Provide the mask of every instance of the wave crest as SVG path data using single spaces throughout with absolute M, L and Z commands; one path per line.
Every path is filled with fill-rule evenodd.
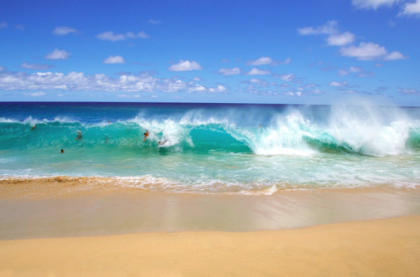
M 315 112 L 307 114 L 303 109 L 292 108 L 282 112 L 272 112 L 268 120 L 252 122 L 248 117 L 245 122 L 232 111 L 219 115 L 210 116 L 200 111 L 189 111 L 181 117 L 151 118 L 141 114 L 131 119 L 111 122 L 105 121 L 98 123 L 88 124 L 66 118 L 58 117 L 51 120 L 28 118 L 21 121 L 0 117 L 0 141 L 3 149 L 18 147 L 22 148 L 45 147 L 109 147 L 125 149 L 130 148 L 140 151 L 157 152 L 183 152 L 187 151 L 200 152 L 218 151 L 229 152 L 252 153 L 259 155 L 313 155 L 319 153 L 346 153 L 377 156 L 396 155 L 420 149 L 420 123 L 396 108 L 378 109 L 368 105 L 348 106 L 334 106 L 320 115 Z M 75 139 L 78 131 L 82 131 L 83 137 L 80 141 Z M 143 142 L 143 133 L 147 130 L 150 134 L 147 140 Z

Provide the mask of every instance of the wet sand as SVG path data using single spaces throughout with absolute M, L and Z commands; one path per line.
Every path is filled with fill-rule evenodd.
M 323 224 L 384 218 L 412 215 L 420 215 L 420 189 L 398 189 L 386 187 L 380 188 L 322 190 L 294 191 L 281 191 L 271 195 L 207 195 L 154 192 L 119 186 L 99 180 L 94 181 L 90 178 L 76 178 L 61 177 L 56 178 L 25 180 L 0 180 L 0 239 L 12 239 L 50 237 L 107 235 L 143 232 L 216 231 L 252 231 L 297 228 Z

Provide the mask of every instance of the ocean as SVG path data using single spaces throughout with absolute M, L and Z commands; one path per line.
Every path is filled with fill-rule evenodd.
M 160 191 L 198 193 L 259 194 L 272 194 L 280 190 L 385 186 L 411 188 L 420 185 L 420 108 L 377 105 L 362 101 L 340 103 L 332 106 L 308 105 L 206 104 L 164 103 L 6 103 L 0 103 L 0 178 L 34 178 L 52 176 L 68 176 L 105 177 L 117 185 Z

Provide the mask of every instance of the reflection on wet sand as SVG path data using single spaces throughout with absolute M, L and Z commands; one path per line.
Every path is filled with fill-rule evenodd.
M 420 214 L 420 189 L 373 188 L 324 190 L 284 191 L 268 196 L 183 194 L 152 192 L 96 183 L 80 184 L 64 184 L 59 181 L 46 184 L 28 183 L 9 183 L 2 181 L 0 185 L 0 239 L 6 239 L 32 237 L 73 236 L 128 233 L 137 232 L 205 230 L 238 231 L 272 230 L 301 227 L 321 224 L 392 217 L 415 214 Z

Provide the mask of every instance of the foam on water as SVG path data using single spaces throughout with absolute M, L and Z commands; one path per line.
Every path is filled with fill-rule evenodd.
M 146 104 L 130 109 L 131 117 L 124 106 L 109 107 L 99 116 L 96 106 L 85 106 L 80 114 L 81 107 L 62 108 L 52 113 L 45 107 L 21 107 L 19 112 L 2 110 L 0 114 L 0 175 L 6 176 L 35 175 L 50 176 L 60 175 L 77 176 L 121 176 L 119 183 L 165 188 L 166 190 L 256 193 L 268 194 L 283 188 L 291 188 L 390 185 L 410 187 L 420 184 L 420 109 L 405 109 L 389 106 L 375 106 L 363 100 L 331 106 L 199 106 L 150 106 Z M 151 135 L 143 142 L 143 134 L 147 129 Z M 81 140 L 75 139 L 79 130 L 84 135 Z M 58 153 L 61 148 L 65 149 L 65 155 Z
M 207 147 L 199 143 L 206 140 L 202 136 L 212 136 L 214 140 L 221 140 L 217 149 L 224 148 L 229 152 L 229 146 L 241 145 L 258 155 L 312 155 L 318 152 L 341 152 L 354 153 L 377 156 L 398 155 L 407 152 L 409 146 L 417 147 L 420 127 L 418 120 L 413 120 L 396 108 L 382 109 L 374 109 L 370 106 L 334 106 L 324 122 L 320 123 L 305 117 L 300 109 L 290 109 L 286 112 L 278 113 L 272 113 L 269 120 L 263 124 L 241 125 L 239 120 L 235 120 L 230 117 L 231 112 L 217 117 L 210 116 L 206 118 L 201 111 L 188 111 L 180 118 L 148 118 L 142 115 L 126 120 L 119 120 L 112 122 L 103 121 L 91 124 L 73 120 L 65 117 L 57 117 L 51 120 L 43 119 L 35 119 L 30 116 L 21 121 L 8 118 L 0 118 L 1 127 L 0 132 L 4 135 L 12 135 L 19 133 L 26 135 L 32 144 L 36 139 L 43 146 L 43 141 L 49 144 L 61 144 L 79 129 L 91 136 L 84 136 L 85 145 L 91 143 L 95 144 L 108 143 L 110 138 L 103 140 L 104 134 L 110 133 L 114 134 L 113 138 L 117 144 L 123 141 L 123 145 L 131 144 L 142 147 L 138 143 L 142 137 L 142 133 L 147 130 L 151 133 L 149 139 L 158 147 L 157 142 L 164 142 L 162 146 L 169 148 L 175 146 L 178 151 L 196 148 Z M 46 129 L 46 133 L 38 133 L 32 132 L 25 125 Z M 225 145 L 228 137 L 232 145 Z M 212 145 L 207 145 L 211 151 Z M 143 146 L 150 148 L 148 144 Z

